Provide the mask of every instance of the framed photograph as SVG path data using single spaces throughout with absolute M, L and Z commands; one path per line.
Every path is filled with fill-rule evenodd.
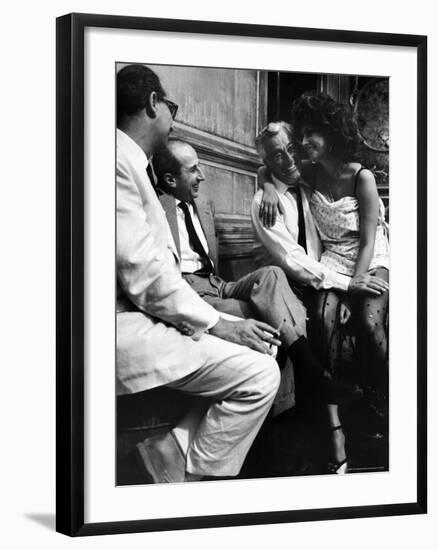
M 57 531 L 72 536 L 201 528 L 427 513 L 426 417 L 427 83 L 427 38 L 421 36 L 70 13 L 57 19 Z M 223 366 L 239 373 L 245 363 L 248 374 L 231 393 L 217 374 Z M 258 334 L 244 347 L 243 330 Z M 259 353 L 260 343 L 271 346 L 268 353 Z

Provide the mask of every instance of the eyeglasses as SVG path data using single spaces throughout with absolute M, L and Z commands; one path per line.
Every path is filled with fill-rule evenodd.
M 267 156 L 268 160 L 269 160 L 274 163 L 278 164 L 282 162 L 285 156 L 289 157 L 290 158 L 295 159 L 297 153 L 296 149 L 292 143 L 290 143 L 282 150 L 278 150 L 274 152 Z
M 165 98 L 163 98 L 162 101 L 168 106 L 172 119 L 175 119 L 179 106 L 175 103 Z

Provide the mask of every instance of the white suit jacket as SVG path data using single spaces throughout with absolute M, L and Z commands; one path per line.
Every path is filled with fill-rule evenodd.
M 177 261 L 178 254 L 165 215 L 146 172 L 148 161 L 144 152 L 130 137 L 120 130 L 117 130 L 117 250 L 116 255 L 118 287 L 118 312 L 129 310 L 130 303 L 146 315 L 166 322 L 180 328 L 186 323 L 195 329 L 195 337 L 215 324 L 220 315 L 196 294 L 182 278 Z

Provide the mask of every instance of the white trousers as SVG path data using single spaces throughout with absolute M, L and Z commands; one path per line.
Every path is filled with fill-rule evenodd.
M 274 400 L 280 381 L 279 368 L 274 358 L 204 333 L 197 342 L 160 322 L 151 323 L 151 319 L 139 313 L 118 314 L 117 374 L 120 393 L 133 393 L 156 386 L 157 378 L 161 378 L 161 384 L 190 394 L 211 398 L 213 402 L 197 426 L 193 427 L 189 436 L 186 471 L 195 474 L 217 476 L 233 476 L 238 474 L 248 451 L 264 420 Z M 127 326 L 121 321 L 126 316 L 132 316 Z M 137 321 L 136 331 L 131 332 L 134 325 L 132 317 Z M 125 332 L 129 325 L 129 338 Z M 181 375 L 177 375 L 179 362 Z
M 205 340 L 211 352 L 211 360 L 189 375 L 168 385 L 172 388 L 196 395 L 210 398 L 214 400 L 201 420 L 198 426 L 192 426 L 192 433 L 188 435 L 188 449 L 186 457 L 186 471 L 193 474 L 216 476 L 234 476 L 238 474 L 245 458 L 274 400 L 280 381 L 280 373 L 276 361 L 271 357 L 225 341 L 206 335 Z

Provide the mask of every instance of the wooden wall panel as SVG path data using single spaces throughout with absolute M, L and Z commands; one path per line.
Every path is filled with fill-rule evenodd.
M 213 202 L 217 213 L 249 216 L 251 203 L 255 190 L 255 175 L 242 173 L 232 170 L 225 166 L 215 165 L 210 165 L 206 161 L 202 162 L 202 155 L 201 157 L 201 164 L 205 179 L 201 186 L 201 195 L 207 198 Z
M 256 181 L 254 175 L 250 175 L 237 173 L 234 173 L 233 188 L 234 192 L 233 197 L 233 204 L 235 213 L 240 213 L 245 215 L 249 215 L 252 201 L 256 188 Z
M 257 71 L 247 70 L 219 69 L 188 67 L 173 67 L 157 65 L 149 65 L 160 77 L 169 98 L 179 104 L 180 108 L 176 119 L 182 123 L 247 146 L 254 147 L 254 137 L 257 132 Z
M 215 221 L 219 245 L 219 272 L 227 280 L 236 279 L 254 269 L 254 265 L 252 257 L 253 243 L 253 234 L 250 216 L 250 209 L 256 183 L 255 175 L 234 171 L 225 166 L 211 165 L 202 162 L 202 168 L 205 178 L 199 195 L 212 201 L 215 209 Z
M 231 213 L 233 209 L 232 203 L 233 197 L 233 172 L 230 170 L 213 167 L 202 163 L 202 170 L 206 179 L 201 185 L 200 192 L 201 197 L 207 198 L 213 202 L 216 212 L 221 213 Z

